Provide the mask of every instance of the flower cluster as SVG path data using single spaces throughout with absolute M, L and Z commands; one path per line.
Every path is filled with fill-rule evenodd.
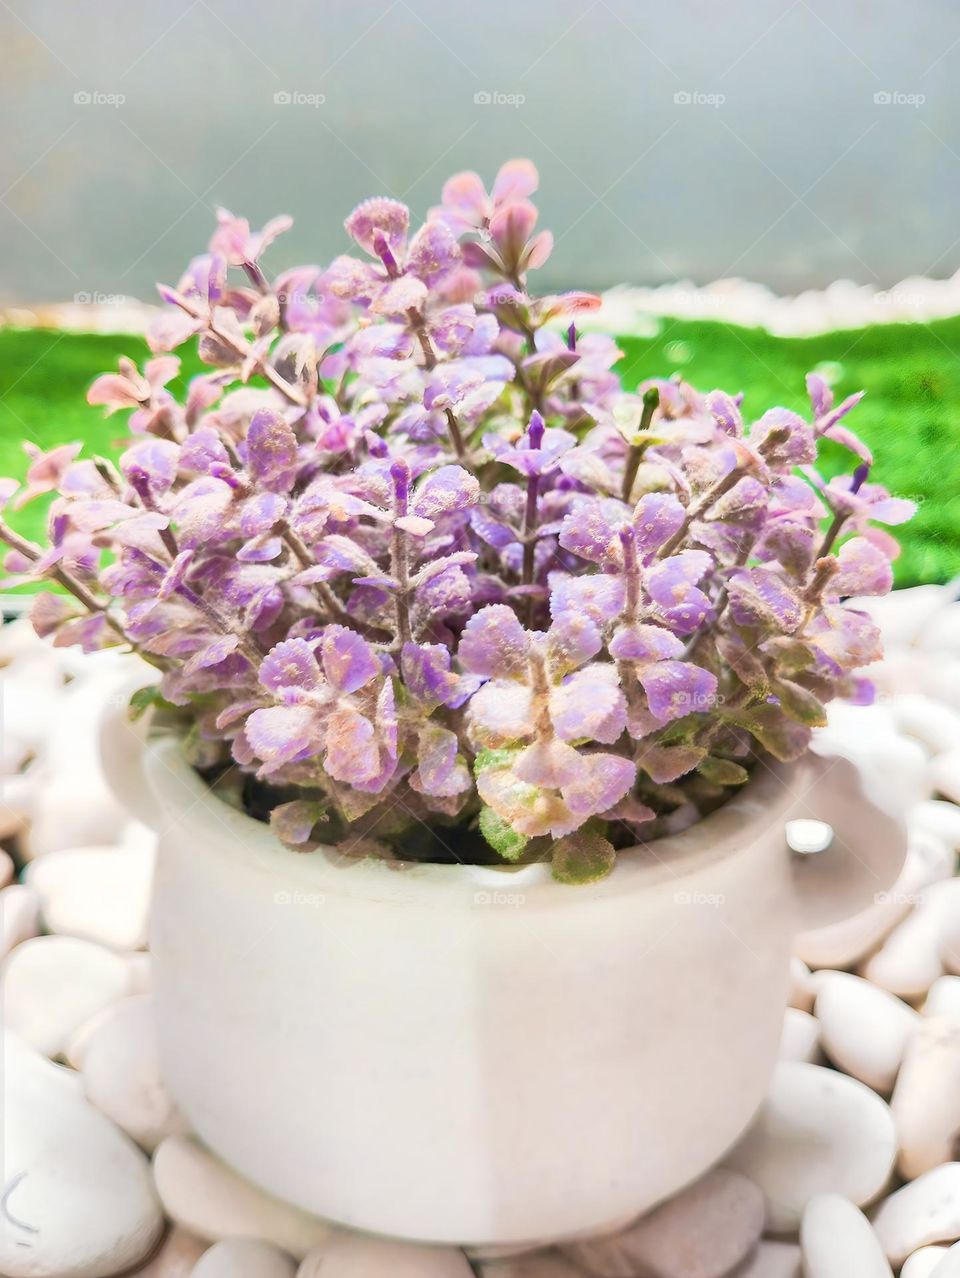
M 810 375 L 811 419 L 779 407 L 746 424 L 737 398 L 664 379 L 625 390 L 613 369 L 621 353 L 610 338 L 577 332 L 575 315 L 599 304 L 589 293 L 534 296 L 527 280 L 552 252 L 550 232 L 536 230 L 534 166 L 518 159 L 502 167 L 489 194 L 472 172 L 451 178 L 425 224 L 411 234 L 407 207 L 388 198 L 366 200 L 345 221 L 354 253 L 268 277 L 261 256 L 290 220 L 277 218 L 259 232 L 222 209 L 207 253 L 191 261 L 148 335 L 153 355 L 142 370 L 127 360 L 92 384 L 89 403 L 129 412 L 129 440 L 118 461 L 80 458 L 75 444 L 32 455 L 25 487 L 0 480 L 0 503 L 20 503 L 51 492 L 48 548 L 24 540 L 0 519 L 8 572 L 17 580 L 49 578 L 63 589 L 38 595 L 33 623 L 58 644 L 132 647 L 158 669 L 158 689 L 139 700 L 183 720 L 193 762 L 220 787 L 294 845 L 423 857 L 551 859 L 557 877 L 573 882 L 607 872 L 619 847 L 684 827 L 745 780 L 758 753 L 789 761 L 803 752 L 831 697 L 869 697 L 860 668 L 880 656 L 876 627 L 843 599 L 888 591 L 896 543 L 881 527 L 908 519 L 912 506 L 868 481 L 873 458 L 844 422 L 859 395 L 836 405 L 825 381 Z M 852 474 L 826 482 L 814 467 L 823 438 L 850 451 Z M 181 389 L 175 346 L 196 337 L 207 370 Z

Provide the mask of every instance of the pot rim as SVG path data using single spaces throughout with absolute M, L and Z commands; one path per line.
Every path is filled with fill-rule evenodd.
M 146 745 L 144 765 L 147 781 L 159 805 L 165 828 L 204 818 L 208 835 L 193 855 L 220 855 L 269 875 L 278 876 L 297 890 L 329 892 L 334 895 L 425 902 L 439 894 L 462 896 L 464 889 L 523 894 L 525 904 L 532 896 L 573 901 L 618 895 L 701 872 L 713 864 L 749 850 L 761 839 L 769 839 L 770 828 L 789 819 L 791 809 L 803 798 L 808 771 L 804 758 L 792 764 L 762 761 L 761 768 L 727 803 L 684 831 L 619 851 L 613 872 L 595 884 L 568 886 L 553 880 L 548 862 L 502 867 L 441 863 L 407 863 L 401 871 L 374 857 L 337 864 L 326 857 L 296 852 L 285 847 L 265 824 L 230 806 L 214 793 L 186 760 L 177 735 L 154 733 Z

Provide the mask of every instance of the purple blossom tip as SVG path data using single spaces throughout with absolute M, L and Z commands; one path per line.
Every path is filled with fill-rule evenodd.
M 393 486 L 394 497 L 398 511 L 405 511 L 409 496 L 411 471 L 408 462 L 404 459 L 399 459 L 390 464 L 390 474 Z
M 399 267 L 386 236 L 382 230 L 378 229 L 373 232 L 372 243 L 374 251 L 380 258 L 389 274 L 393 276 L 399 275 Z
M 537 450 L 541 447 L 543 440 L 545 428 L 545 424 L 542 416 L 539 411 L 535 409 L 532 413 L 529 422 L 527 434 L 528 438 L 528 445 L 530 449 Z

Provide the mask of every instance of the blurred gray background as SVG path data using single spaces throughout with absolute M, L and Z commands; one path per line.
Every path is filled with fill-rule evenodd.
M 207 241 L 217 203 L 249 217 L 255 226 L 279 211 L 293 213 L 297 226 L 269 259 L 273 267 L 328 258 L 347 247 L 341 220 L 355 202 L 374 193 L 391 193 L 425 214 L 448 173 L 471 166 L 489 180 L 503 158 L 528 154 L 542 170 L 542 223 L 555 231 L 558 246 L 539 283 L 594 287 L 740 275 L 791 292 L 840 277 L 886 286 L 910 274 L 950 275 L 960 267 L 960 6 L 953 0 L 575 0 L 529 3 L 518 0 L 292 0 L 269 4 L 229 0 L 0 0 L 3 119 L 0 212 L 4 249 L 0 301 L 23 302 L 120 295 L 152 299 L 155 279 L 172 280 Z

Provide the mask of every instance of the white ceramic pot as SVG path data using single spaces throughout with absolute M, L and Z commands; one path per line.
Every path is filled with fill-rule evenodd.
M 126 793 L 161 832 L 151 937 L 162 1060 L 169 1088 L 201 1138 L 223 1159 L 274 1194 L 347 1226 L 410 1239 L 469 1244 L 506 1244 L 565 1239 L 613 1227 L 676 1191 L 720 1157 L 746 1126 L 761 1100 L 777 1054 L 794 931 L 857 911 L 894 880 L 904 851 L 903 830 L 864 798 L 852 764 L 811 758 L 796 767 L 764 767 L 732 801 L 691 830 L 620 855 L 611 876 L 587 888 L 558 885 L 543 864 L 512 870 L 422 864 L 401 872 L 375 860 L 338 867 L 324 856 L 289 852 L 259 823 L 222 804 L 185 763 L 174 740 L 155 741 L 146 752 L 146 791 L 139 791 L 128 733 L 106 749 Z M 823 818 L 837 830 L 832 849 L 811 858 L 790 856 L 783 823 L 796 815 Z

